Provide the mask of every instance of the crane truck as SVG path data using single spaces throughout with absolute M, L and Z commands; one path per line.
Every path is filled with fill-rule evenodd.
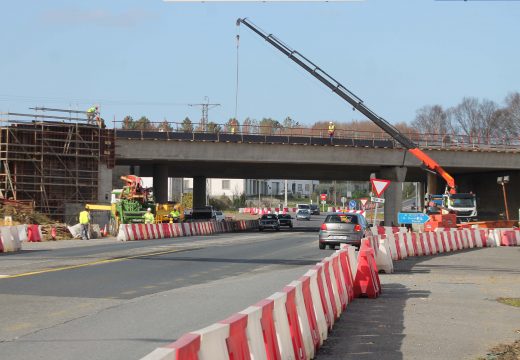
M 365 105 L 362 99 L 361 99 L 322 69 L 300 53 L 288 46 L 272 34 L 267 34 L 261 29 L 246 18 L 239 18 L 236 22 L 236 26 L 244 25 L 255 33 L 294 62 L 352 106 L 353 110 L 357 110 L 368 118 L 389 135 L 404 148 L 418 159 L 422 163 L 421 167 L 428 171 L 442 177 L 446 183 L 446 188 L 445 192 L 442 196 L 441 210 L 445 212 L 457 213 L 457 219 L 465 219 L 476 218 L 477 214 L 475 196 L 474 194 L 457 194 L 455 179 L 434 160 L 423 151 L 411 140 L 386 120 L 378 115 Z

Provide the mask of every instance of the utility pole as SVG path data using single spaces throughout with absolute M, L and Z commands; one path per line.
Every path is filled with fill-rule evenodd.
M 221 105 L 217 103 L 209 103 L 209 99 L 206 95 L 204 98 L 205 102 L 204 103 L 192 104 L 188 104 L 189 106 L 196 107 L 201 107 L 202 111 L 202 115 L 200 127 L 201 127 L 201 131 L 206 131 L 207 126 L 208 122 L 208 117 L 209 109 L 215 108 L 216 107 Z

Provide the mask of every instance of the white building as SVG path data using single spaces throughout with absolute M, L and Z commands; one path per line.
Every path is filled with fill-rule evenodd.
M 279 196 L 284 195 L 285 180 L 257 179 L 227 179 L 213 178 L 207 180 L 207 194 L 211 197 L 217 197 L 223 195 L 231 197 L 244 194 L 248 197 L 258 195 L 260 190 L 260 195 L 269 196 Z M 297 195 L 305 197 L 309 197 L 313 192 L 319 181 L 313 180 L 287 180 L 288 195 Z M 193 178 L 183 178 L 183 192 L 189 192 L 193 191 Z

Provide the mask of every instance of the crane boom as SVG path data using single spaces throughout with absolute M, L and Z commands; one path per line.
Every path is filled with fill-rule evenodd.
M 455 193 L 455 182 L 452 176 L 447 173 L 438 163 L 421 150 L 419 149 L 417 145 L 386 120 L 378 115 L 365 105 L 361 99 L 322 69 L 297 51 L 289 47 L 273 35 L 265 32 L 245 18 L 238 18 L 237 25 L 244 24 L 250 29 L 278 50 L 284 54 L 318 80 L 351 105 L 354 109 L 359 111 L 378 126 L 423 163 L 425 167 L 439 175 L 445 180 L 449 189 L 450 193 Z

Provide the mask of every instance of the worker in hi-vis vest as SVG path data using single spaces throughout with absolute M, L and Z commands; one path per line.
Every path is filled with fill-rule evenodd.
M 332 142 L 334 135 L 335 130 L 335 126 L 333 122 L 331 120 L 329 123 L 328 130 L 329 138 L 331 142 Z
M 170 213 L 170 217 L 171 221 L 172 222 L 176 223 L 179 222 L 180 218 L 180 210 L 179 212 L 178 208 L 174 208 Z
M 89 235 L 89 226 L 91 219 L 89 211 L 85 208 L 84 210 L 80 212 L 79 217 L 79 221 L 81 228 L 81 236 L 83 240 L 89 240 L 90 236 Z
M 147 224 L 153 224 L 154 222 L 154 216 L 152 212 L 151 213 L 151 208 L 148 208 L 146 213 L 143 216 L 146 225 Z
M 87 119 L 88 123 L 93 122 L 95 119 L 96 115 L 100 114 L 99 113 L 99 107 L 97 105 L 90 107 L 87 111 Z

